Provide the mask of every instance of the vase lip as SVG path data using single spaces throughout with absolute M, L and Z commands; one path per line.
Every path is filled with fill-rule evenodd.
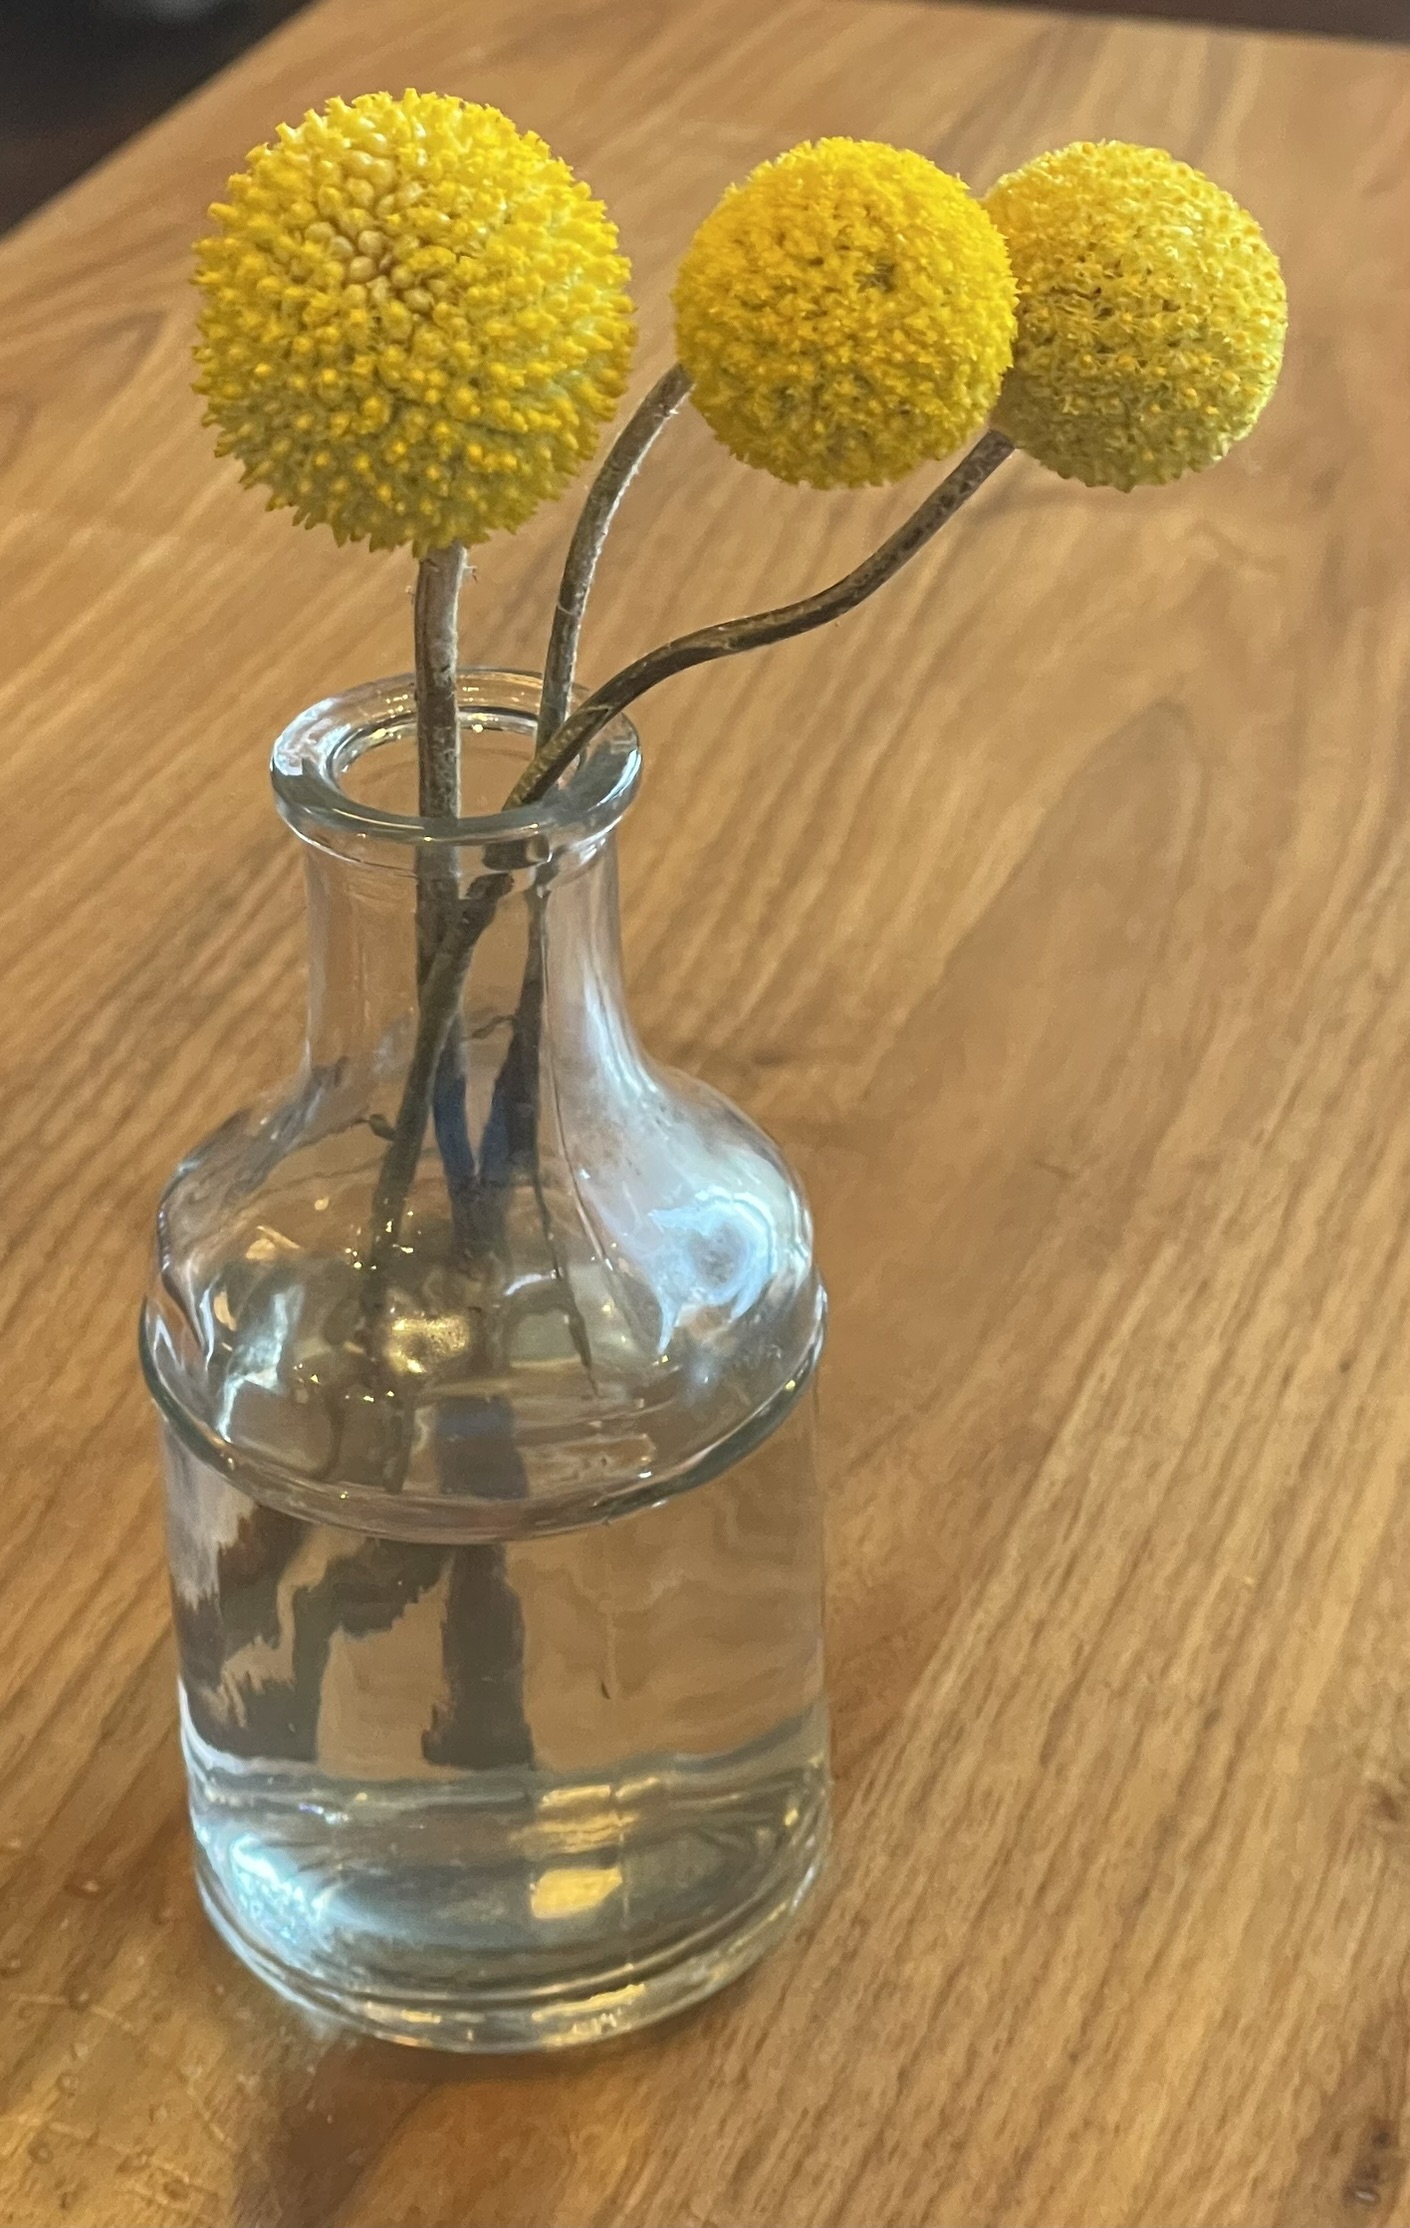
M 639 740 L 631 721 L 618 714 L 590 744 L 567 776 L 544 798 L 511 811 L 431 820 L 354 798 L 343 785 L 343 776 L 377 744 L 415 730 L 415 676 L 402 674 L 360 683 L 314 703 L 290 722 L 276 740 L 271 757 L 271 778 L 281 816 L 306 839 L 344 852 L 349 840 L 419 849 L 511 847 L 527 862 L 541 860 L 608 832 L 621 819 L 634 798 L 642 770 Z M 461 715 L 492 714 L 500 727 L 531 735 L 543 678 L 536 673 L 488 667 L 460 667 L 456 679 Z

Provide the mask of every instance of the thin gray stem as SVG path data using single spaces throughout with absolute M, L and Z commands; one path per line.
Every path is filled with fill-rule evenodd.
M 418 567 L 414 611 L 418 789 L 418 813 L 426 821 L 458 817 L 460 788 L 459 720 L 457 687 L 459 594 L 465 567 L 465 548 L 458 542 L 427 554 Z M 418 982 L 423 979 L 449 925 L 458 892 L 454 859 L 429 846 L 416 855 L 417 899 L 416 913 Z
M 626 490 L 651 447 L 684 401 L 690 387 L 689 375 L 678 365 L 672 366 L 650 390 L 612 446 L 588 493 L 565 561 L 546 657 L 535 748 L 541 749 L 562 724 L 568 713 L 583 617 L 607 534 Z
M 559 1248 L 545 1183 L 539 1133 L 542 1117 L 538 1084 L 546 987 L 548 927 L 547 895 L 555 871 L 550 863 L 531 886 L 529 940 L 523 986 L 515 1026 L 525 1028 L 529 1049 L 528 1056 L 533 1077 L 535 1133 L 530 1172 L 540 1226 L 574 1347 L 590 1383 L 597 1385 L 588 1331 Z M 555 1081 L 554 1098 L 555 1121 L 559 1119 Z
M 539 800 L 602 726 L 653 685 L 681 670 L 809 631 L 850 610 L 879 588 L 930 540 L 1014 450 L 1007 438 L 991 430 L 903 525 L 854 571 L 814 596 L 768 612 L 734 620 L 676 639 L 624 669 L 584 703 L 528 768 L 506 800 L 505 811 Z M 508 874 L 489 872 L 476 877 L 460 902 L 452 930 L 439 948 L 424 985 L 420 1023 L 395 1125 L 376 1188 L 366 1269 L 367 1310 L 374 1311 L 390 1255 L 398 1240 L 406 1200 L 428 1121 L 437 1059 L 456 1015 L 461 988 L 475 946 L 513 880 Z
M 437 950 L 421 986 L 418 1029 L 391 1138 L 382 1162 L 372 1206 L 368 1247 L 364 1265 L 364 1314 L 374 1319 L 379 1309 L 390 1257 L 398 1241 L 403 1215 L 425 1134 L 438 1062 L 458 1013 L 462 985 L 475 946 L 513 882 L 509 874 L 478 875 L 460 901 L 453 925 Z
M 840 617 L 868 598 L 920 551 L 1014 450 L 1007 437 L 991 429 L 903 525 L 851 572 L 813 596 L 771 610 L 734 619 L 676 638 L 628 665 L 586 700 L 537 754 L 507 799 L 506 811 L 537 801 L 603 727 L 648 690 L 680 671 L 800 635 Z
M 414 614 L 419 814 L 424 821 L 457 818 L 460 805 L 460 745 L 458 695 L 458 605 L 466 564 L 465 547 L 457 541 L 427 554 L 418 567 Z M 458 1248 L 463 1257 L 472 1250 L 474 1241 L 474 1166 L 465 1113 L 465 1051 L 458 1024 L 447 1035 L 434 1079 L 433 1098 L 435 1126 Z M 423 986 L 435 955 L 452 925 L 459 899 L 459 878 L 455 855 L 436 845 L 417 852 L 416 930 L 418 991 Z
M 459 732 L 457 690 L 458 602 L 466 561 L 464 545 L 454 542 L 425 556 L 418 567 L 414 611 L 418 765 L 418 808 L 421 818 L 454 818 L 459 812 Z

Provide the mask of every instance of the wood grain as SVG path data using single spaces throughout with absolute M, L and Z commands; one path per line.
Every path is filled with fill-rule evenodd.
M 324 0 L 0 249 L 0 606 L 4 611 L 3 1439 L 6 1487 L 0 1640 L 0 2216 L 14 2228 L 676 2228 L 1318 2228 L 1410 2222 L 1404 2176 L 1409 1924 L 1404 1336 L 1410 1290 L 1406 678 L 1405 192 L 1410 59 L 1378 50 L 872 0 L 603 0 Z M 131 1346 L 154 1193 L 179 1151 L 293 1059 L 302 937 L 296 863 L 266 796 L 267 743 L 303 702 L 407 659 L 409 567 L 291 533 L 211 462 L 188 390 L 186 249 L 201 208 L 249 143 L 312 100 L 378 83 L 436 85 L 498 102 L 580 164 L 620 216 L 646 306 L 641 385 L 664 363 L 671 263 L 725 181 L 797 137 L 841 130 L 910 142 L 979 183 L 1049 143 L 1101 132 L 1161 141 L 1209 168 L 1256 208 L 1286 259 L 1295 322 L 1285 382 L 1258 435 L 1214 474 L 1146 497 L 1089 496 L 1016 462 L 927 558 L 839 631 L 673 684 L 643 710 L 651 774 L 626 842 L 627 930 L 638 1015 L 656 1052 L 706 1073 L 773 1127 L 809 1178 L 836 1312 L 825 1391 L 840 1834 L 829 1890 L 796 1943 L 706 2011 L 629 2045 L 553 2064 L 459 2065 L 315 2033 L 248 1980 L 202 1925 L 188 1873 L 150 1427 Z M 694 421 L 677 427 L 631 500 L 590 630 L 593 675 L 667 632 L 811 587 L 858 557 L 916 492 L 825 498 L 776 488 L 728 463 Z M 486 553 L 468 606 L 467 653 L 513 663 L 538 656 L 565 513 Z

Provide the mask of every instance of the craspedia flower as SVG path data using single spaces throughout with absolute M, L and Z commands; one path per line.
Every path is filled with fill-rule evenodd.
M 211 213 L 218 230 L 198 243 L 196 282 L 203 292 L 196 360 L 219 446 L 307 525 L 328 524 L 338 539 L 426 550 L 517 528 L 589 458 L 624 388 L 634 336 L 627 267 L 606 211 L 543 142 L 491 108 L 413 91 L 332 101 L 254 152 Z
M 983 202 L 1008 244 L 1020 302 L 1014 358 L 994 421 L 1019 446 L 1062 476 L 1121 489 L 1167 482 L 1212 464 L 1252 428 L 1273 390 L 1281 363 L 1287 320 L 1286 295 L 1278 262 L 1254 219 L 1219 185 L 1162 150 L 1106 141 L 1076 144 L 1048 154 L 999 180 Z
M 804 144 L 757 169 L 704 220 L 683 260 L 674 293 L 678 354 L 692 381 L 692 399 L 716 435 L 737 457 L 784 480 L 825 488 L 889 482 L 959 446 L 988 416 L 1010 360 L 1014 328 L 1014 288 L 1002 239 L 964 185 L 918 154 L 881 144 L 835 138 Z

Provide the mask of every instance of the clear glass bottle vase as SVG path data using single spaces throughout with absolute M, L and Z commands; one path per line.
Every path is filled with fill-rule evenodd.
M 229 1121 L 179 1166 L 162 1197 L 141 1351 L 162 1426 L 185 1751 L 201 1893 L 215 1924 L 246 1962 L 292 1997 L 386 2036 L 443 2047 L 507 2050 L 585 2040 L 645 2023 L 710 1992 L 753 1961 L 786 1925 L 818 1872 L 827 1833 L 826 1723 L 821 1670 L 821 1525 L 810 1394 L 825 1312 L 802 1193 L 774 1147 L 720 1096 L 645 1059 L 623 1004 L 614 835 L 639 778 L 636 739 L 625 721 L 603 736 L 549 801 L 510 815 L 493 812 L 531 752 L 536 680 L 486 671 L 461 675 L 466 801 L 486 816 L 432 824 L 415 816 L 415 700 L 408 680 L 374 683 L 312 708 L 281 737 L 272 761 L 278 806 L 305 845 L 310 921 L 308 1051 L 294 1084 Z

